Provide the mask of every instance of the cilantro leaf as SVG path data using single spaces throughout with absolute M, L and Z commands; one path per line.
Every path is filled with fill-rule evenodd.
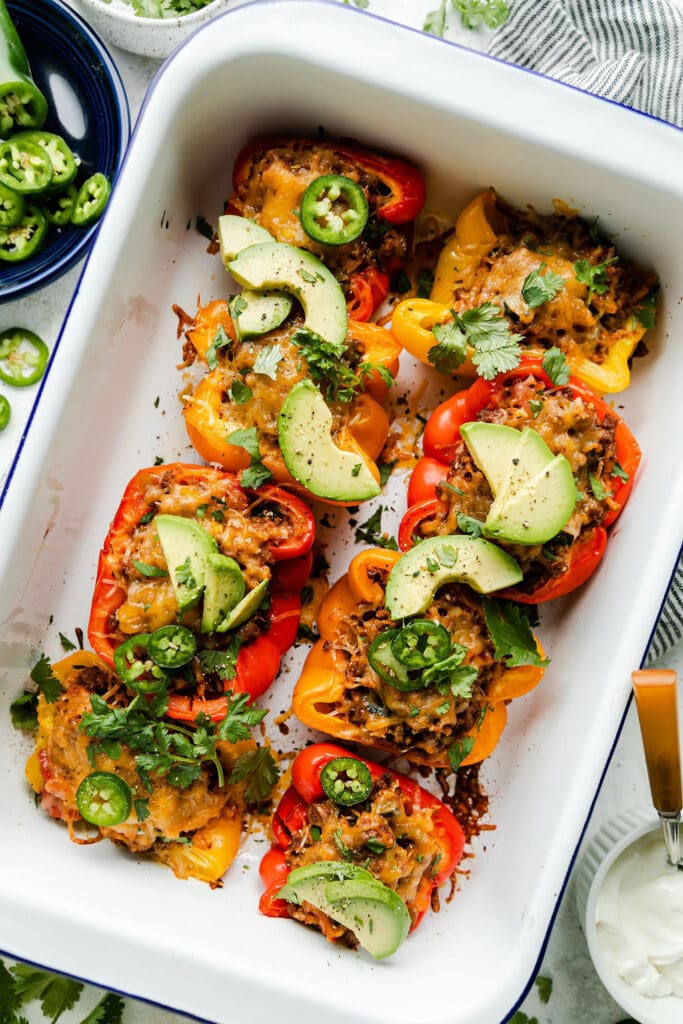
M 562 351 L 553 345 L 545 354 L 541 365 L 554 385 L 559 386 L 563 386 L 567 384 L 569 380 L 571 371 L 568 363 Z
M 588 293 L 587 304 L 590 305 L 594 294 L 601 295 L 607 291 L 607 269 L 610 264 L 617 262 L 618 257 L 614 257 L 599 264 L 592 265 L 588 259 L 580 259 L 574 263 L 575 278 L 580 283 L 586 284 L 588 288 Z
M 53 675 L 51 664 L 47 656 L 43 654 L 31 671 L 30 676 L 33 682 L 37 685 L 40 692 L 48 703 L 52 703 L 56 702 L 64 691 L 64 687 L 54 674 Z
M 465 360 L 467 356 L 467 339 L 466 335 L 459 325 L 456 317 L 453 321 L 443 324 L 437 324 L 432 327 L 432 332 L 438 344 L 428 350 L 428 359 L 440 372 L 449 373 L 455 371 Z
M 77 645 L 68 638 L 63 633 L 59 632 L 59 638 L 62 649 L 66 652 L 73 651 L 77 649 Z
M 299 328 L 292 333 L 290 339 L 300 350 L 306 362 L 309 376 L 316 383 L 324 387 L 327 401 L 351 402 L 363 386 L 363 377 L 357 375 L 344 359 L 348 348 L 344 342 L 329 342 L 316 333 L 307 328 Z
M 7 969 L 3 961 L 0 959 L 0 1021 L 4 1021 L 6 1014 L 8 1020 L 20 1008 L 22 1001 L 16 990 L 15 980 L 12 975 Z
M 433 287 L 434 280 L 434 276 L 432 272 L 425 268 L 424 268 L 418 273 L 417 286 L 417 298 L 429 298 Z
M 90 1012 L 79 1024 L 121 1024 L 123 1019 L 124 1001 L 121 997 L 113 993 L 107 993 L 103 997 Z
M 605 488 L 603 484 L 598 477 L 591 473 L 589 473 L 589 481 L 592 493 L 597 501 L 601 501 L 611 496 L 613 492 Z
M 544 400 L 529 400 L 528 404 L 531 412 L 534 419 L 538 416 L 542 409 L 544 405 Z
M 524 665 L 532 665 L 545 666 L 549 664 L 549 658 L 541 658 L 528 619 L 521 611 L 518 605 L 511 601 L 499 601 L 483 596 L 482 601 L 487 628 L 494 645 L 496 660 L 503 662 L 509 668 Z
M 651 329 L 655 327 L 656 321 L 656 307 L 659 291 L 659 284 L 657 283 L 645 297 L 635 311 L 635 315 L 636 319 L 641 326 L 647 329 Z
M 460 15 L 463 26 L 468 29 L 476 29 L 482 26 L 493 29 L 498 28 L 506 22 L 509 16 L 509 6 L 502 0 L 451 0 L 453 6 Z
M 184 561 L 175 568 L 175 574 L 178 585 L 183 585 L 191 589 L 197 589 L 197 582 L 193 574 L 190 558 L 189 554 Z
M 26 691 L 14 700 L 10 706 L 10 714 L 13 727 L 25 731 L 31 731 L 37 728 L 38 724 L 37 715 L 37 711 L 38 693 Z
M 231 444 L 244 448 L 253 459 L 260 459 L 260 450 L 259 445 L 258 432 L 256 427 L 238 429 L 228 434 L 226 440 Z
M 629 474 L 621 466 L 618 461 L 615 460 L 611 473 L 611 477 L 620 479 L 624 482 L 627 482 L 629 479 Z
M 342 828 L 337 828 L 333 834 L 333 839 L 340 854 L 345 860 L 350 860 L 353 856 L 353 851 L 343 842 L 342 835 Z
M 447 753 L 450 766 L 453 771 L 457 771 L 463 761 L 470 753 L 474 745 L 474 738 L 470 736 L 464 736 L 463 738 L 454 742 L 448 749 Z
M 457 511 L 456 516 L 457 525 L 461 532 L 475 538 L 480 537 L 484 523 L 476 518 Z
M 133 559 L 131 563 L 136 570 L 143 576 L 149 578 L 158 578 L 168 576 L 168 571 L 165 569 L 160 567 L 154 566 L 139 560 Z
M 247 785 L 245 789 L 245 799 L 248 804 L 260 803 L 269 797 L 272 790 L 279 777 L 278 769 L 271 751 L 268 746 L 259 747 L 240 756 L 237 760 L 228 779 L 229 784 L 247 780 Z
M 550 977 L 538 975 L 535 980 L 535 984 L 537 988 L 540 1001 L 544 1004 L 548 1004 L 552 991 L 552 980 Z
M 199 660 L 204 673 L 217 674 L 221 680 L 226 681 L 234 678 L 236 674 L 236 662 L 241 644 L 239 637 L 234 637 L 226 650 L 204 650 L 199 653 Z
M 232 341 L 225 331 L 221 324 L 217 330 L 209 347 L 206 354 L 207 363 L 210 370 L 216 369 L 218 365 L 218 361 L 217 354 L 220 349 L 231 346 Z
M 423 31 L 427 33 L 432 34 L 439 38 L 443 38 L 446 27 L 446 14 L 447 0 L 441 0 L 439 8 L 427 13 L 423 26 Z
M 11 972 L 15 977 L 15 992 L 24 1002 L 36 999 L 40 1001 L 43 1015 L 51 1019 L 51 1024 L 55 1023 L 64 1012 L 74 1006 L 84 988 L 80 982 L 39 969 L 26 964 L 16 964 L 11 967 Z
M 266 715 L 266 711 L 257 707 L 249 706 L 249 694 L 241 693 L 233 697 L 232 692 L 228 690 L 228 706 L 226 716 L 218 725 L 217 731 L 219 739 L 232 743 L 249 738 L 249 732 L 250 728 L 260 723 Z
M 379 465 L 380 486 L 384 486 L 389 478 L 394 468 L 397 465 L 398 461 L 397 459 Z
M 238 378 L 233 381 L 228 393 L 231 400 L 236 404 L 240 405 L 244 404 L 253 397 L 253 390 Z
M 262 462 L 252 460 L 251 466 L 241 471 L 240 482 L 243 487 L 256 489 L 271 479 L 272 474 Z
M 513 333 L 507 321 L 496 304 L 491 301 L 459 314 L 453 312 L 453 321 L 444 325 L 436 325 L 431 330 L 440 343 L 428 351 L 428 360 L 443 372 L 452 372 L 463 362 L 467 354 L 467 344 L 473 348 L 472 361 L 481 377 L 488 380 L 492 379 L 499 373 L 514 369 L 521 361 L 520 335 Z
M 277 368 L 283 357 L 282 351 L 280 345 L 265 345 L 259 352 L 253 366 L 253 371 L 258 374 L 266 376 L 273 380 L 276 380 L 277 372 Z
M 239 317 L 248 307 L 248 303 L 244 296 L 238 293 L 229 303 L 229 308 L 231 316 L 234 319 Z
M 383 510 L 383 506 L 380 504 L 373 514 L 363 523 L 358 525 L 355 531 L 355 541 L 359 543 L 363 542 L 391 550 L 398 550 L 398 546 L 396 540 L 382 531 L 381 522 Z
M 553 299 L 564 289 L 565 279 L 548 268 L 545 263 L 541 263 L 539 267 L 528 275 L 523 282 L 521 293 L 524 300 L 531 309 L 537 308 Z M 542 274 L 543 269 L 546 273 Z
M 509 1024 L 538 1024 L 538 1020 L 536 1017 L 530 1018 L 527 1014 L 522 1011 L 517 1011 L 510 1019 Z

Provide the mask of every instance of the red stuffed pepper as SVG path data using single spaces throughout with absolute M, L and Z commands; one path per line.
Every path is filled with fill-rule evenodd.
M 255 700 L 266 691 L 278 672 L 281 655 L 294 643 L 300 617 L 300 592 L 309 574 L 315 528 L 311 512 L 298 498 L 272 485 L 255 490 L 243 489 L 233 474 L 207 467 L 177 463 L 141 469 L 127 486 L 100 553 L 88 631 L 93 648 L 135 691 L 153 693 L 161 685 L 170 690 L 168 716 L 192 722 L 201 712 L 218 721 L 226 715 L 229 691 L 247 693 Z
M 349 305 L 349 315 L 356 320 L 368 320 L 387 295 L 390 274 L 402 268 L 409 254 L 411 225 L 425 203 L 426 191 L 424 180 L 419 170 L 401 160 L 380 155 L 362 147 L 338 142 L 303 139 L 266 138 L 247 144 L 237 156 L 233 173 L 233 192 L 226 205 L 226 212 L 242 215 L 265 227 L 276 239 L 313 252 L 325 262 L 343 286 Z
M 293 873 L 303 878 L 321 879 L 336 871 L 342 896 L 345 881 L 352 881 L 358 872 L 370 873 L 370 893 L 375 886 L 392 889 L 405 907 L 406 931 L 416 928 L 431 903 L 433 891 L 451 877 L 462 856 L 465 838 L 462 828 L 452 813 L 442 802 L 407 776 L 350 753 L 346 748 L 330 743 L 317 743 L 299 752 L 292 765 L 292 785 L 285 793 L 273 815 L 274 845 L 261 861 L 260 874 L 266 888 L 258 906 L 267 917 L 291 917 L 320 929 L 329 941 L 351 945 L 366 944 L 361 929 L 346 926 L 330 902 L 312 896 L 299 902 L 279 897 L 286 883 L 285 895 L 296 896 L 298 887 L 292 885 Z M 377 951 L 366 945 L 375 956 L 389 955 L 386 951 Z
M 566 595 L 585 581 L 597 567 L 607 543 L 606 527 L 614 522 L 628 499 L 640 458 L 639 445 L 622 419 L 584 383 L 571 375 L 565 384 L 553 384 L 538 359 L 524 358 L 518 367 L 489 381 L 480 378 L 468 389 L 458 393 L 439 406 L 431 416 L 424 432 L 424 454 L 413 471 L 408 492 L 409 508 L 400 525 L 399 544 L 404 551 L 425 537 L 471 530 L 485 520 L 495 497 L 461 435 L 461 426 L 474 421 L 496 423 L 522 430 L 528 427 L 537 432 L 554 455 L 563 455 L 569 462 L 576 486 L 576 499 L 571 516 L 559 533 L 543 544 L 499 543 L 517 560 L 524 573 L 524 581 L 502 595 L 524 603 L 539 603 Z

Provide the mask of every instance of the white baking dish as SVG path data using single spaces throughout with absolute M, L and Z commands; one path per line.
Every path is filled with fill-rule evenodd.
M 292 0 L 238 8 L 196 33 L 163 68 L 145 103 L 127 160 L 74 299 L 35 417 L 10 481 L 0 520 L 2 709 L 0 713 L 0 950 L 216 1021 L 267 1022 L 274 1018 L 329 1024 L 497 1024 L 511 1012 L 533 977 L 570 865 L 625 711 L 631 669 L 640 664 L 679 549 L 683 504 L 681 459 L 683 351 L 682 135 L 672 128 L 557 84 L 339 5 Z M 493 183 L 508 200 L 546 210 L 556 195 L 579 207 L 616 235 L 623 251 L 658 269 L 664 306 L 648 357 L 638 361 L 628 393 L 615 399 L 645 451 L 641 474 L 597 576 L 574 598 L 542 612 L 541 634 L 553 661 L 539 690 L 512 705 L 505 737 L 484 771 L 496 831 L 480 842 L 455 900 L 427 919 L 393 959 L 382 964 L 327 944 L 318 933 L 258 915 L 258 862 L 266 844 L 262 835 L 250 838 L 221 891 L 175 879 L 166 868 L 139 862 L 106 843 L 84 849 L 71 845 L 64 828 L 36 810 L 21 776 L 27 743 L 9 727 L 7 707 L 40 651 L 59 656 L 58 634 L 86 624 L 98 549 L 127 479 L 156 456 L 190 458 L 177 396 L 181 386 L 172 302 L 193 311 L 198 292 L 204 301 L 224 294 L 228 277 L 189 223 L 199 213 L 214 223 L 230 187 L 230 169 L 238 147 L 255 134 L 314 133 L 321 124 L 332 135 L 352 136 L 414 159 L 428 171 L 430 206 L 452 215 L 479 189 Z M 337 532 L 328 533 L 335 577 L 347 563 L 350 534 L 342 511 Z M 298 651 L 267 702 L 275 713 L 287 708 Z M 394 524 L 405 507 L 403 480 L 391 480 Z

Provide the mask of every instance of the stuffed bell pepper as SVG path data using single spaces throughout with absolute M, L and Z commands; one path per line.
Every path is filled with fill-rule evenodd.
M 321 930 L 328 941 L 362 947 L 379 960 L 394 953 L 412 929 L 416 928 L 431 904 L 434 891 L 452 876 L 461 857 L 465 839 L 462 828 L 449 809 L 441 801 L 411 779 L 330 743 L 317 743 L 299 752 L 292 765 L 292 782 L 273 815 L 274 844 L 261 862 L 260 874 L 266 888 L 260 902 L 261 912 L 272 917 L 290 917 Z
M 537 603 L 564 596 L 584 582 L 596 568 L 606 548 L 608 526 L 614 522 L 629 497 L 640 458 L 639 445 L 622 419 L 583 382 L 567 373 L 554 383 L 541 361 L 525 358 L 517 368 L 488 381 L 481 379 L 441 404 L 431 416 L 424 431 L 424 455 L 413 470 L 408 491 L 409 508 L 399 528 L 399 545 L 404 551 L 423 538 L 459 533 L 486 536 L 517 560 L 524 578 L 503 595 L 524 603 Z
M 232 702 L 227 717 L 218 726 L 206 719 L 195 728 L 180 726 L 167 716 L 167 693 L 134 693 L 99 656 L 78 650 L 52 666 L 43 657 L 31 673 L 41 693 L 21 697 L 24 716 L 30 699 L 36 714 L 36 746 L 25 767 L 28 781 L 39 796 L 42 809 L 52 817 L 66 822 L 72 842 L 84 845 L 107 839 L 124 847 L 137 856 L 143 853 L 169 866 L 178 878 L 194 878 L 217 886 L 237 853 L 245 808 L 245 785 L 230 779 L 237 761 L 257 749 L 248 732 L 266 713 L 246 706 L 245 694 Z
M 314 523 L 309 509 L 295 496 L 269 485 L 255 490 L 242 488 L 234 475 L 211 468 L 174 463 L 140 470 L 128 484 L 100 554 L 88 632 L 93 649 L 115 669 L 123 682 L 137 694 L 168 693 L 168 716 L 177 720 L 194 721 L 199 714 L 219 722 L 229 711 L 228 691 L 247 694 L 251 701 L 266 692 L 278 672 L 281 656 L 295 640 L 300 614 L 300 593 L 310 570 Z
M 208 363 L 209 371 L 185 403 L 184 414 L 190 441 L 203 458 L 240 474 L 243 484 L 255 485 L 267 479 L 329 502 L 355 504 L 380 493 L 379 473 L 376 462 L 388 436 L 389 418 L 382 405 L 397 369 L 400 348 L 390 331 L 377 325 L 347 320 L 343 303 L 339 304 L 343 324 L 333 343 L 306 327 L 299 314 L 290 315 L 285 324 L 259 336 L 245 335 L 240 312 L 233 303 L 217 300 L 201 308 L 186 333 L 185 360 L 190 363 L 197 355 Z M 333 280 L 331 287 L 339 293 L 339 287 Z
M 226 213 L 242 215 L 271 233 L 276 241 L 306 250 L 318 256 L 342 285 L 350 315 L 356 320 L 368 320 L 388 294 L 390 275 L 401 268 L 410 254 L 412 224 L 424 205 L 426 194 L 424 179 L 416 168 L 402 160 L 378 154 L 355 144 L 319 140 L 266 138 L 247 144 L 237 156 L 233 173 L 233 190 L 226 207 Z
M 515 561 L 490 542 L 469 537 L 437 537 L 404 554 L 370 547 L 351 561 L 348 573 L 335 583 L 322 602 L 317 620 L 320 637 L 310 652 L 293 694 L 292 709 L 303 723 L 338 739 L 384 749 L 418 764 L 454 769 L 483 760 L 493 751 L 506 723 L 506 702 L 535 688 L 547 662 L 518 606 L 490 599 L 482 595 L 509 585 L 521 577 Z M 514 651 L 508 644 L 511 636 L 516 636 Z
M 599 232 L 596 221 L 588 225 L 575 212 L 557 203 L 556 213 L 542 216 L 530 207 L 522 210 L 509 206 L 491 188 L 474 199 L 459 215 L 455 230 L 439 257 L 430 299 L 407 299 L 394 309 L 392 324 L 400 343 L 415 356 L 445 372 L 477 373 L 489 378 L 497 372 L 514 367 L 524 354 L 542 357 L 549 349 L 557 349 L 565 355 L 574 374 L 601 393 L 619 392 L 629 385 L 630 361 L 647 329 L 654 326 L 658 285 L 655 275 L 624 258 Z

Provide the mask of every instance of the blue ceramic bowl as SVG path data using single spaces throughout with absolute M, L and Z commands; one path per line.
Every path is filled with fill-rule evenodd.
M 80 181 L 99 170 L 113 180 L 119 170 L 130 133 L 130 115 L 125 91 L 115 64 L 101 41 L 80 16 L 59 0 L 7 0 L 7 7 L 25 47 L 34 80 L 47 99 L 49 115 L 43 128 L 61 135 L 81 160 Z M 51 227 L 44 248 L 34 257 L 19 263 L 0 263 L 0 302 L 13 299 L 46 285 L 68 270 L 87 250 L 97 229 L 97 222 L 86 229 Z

